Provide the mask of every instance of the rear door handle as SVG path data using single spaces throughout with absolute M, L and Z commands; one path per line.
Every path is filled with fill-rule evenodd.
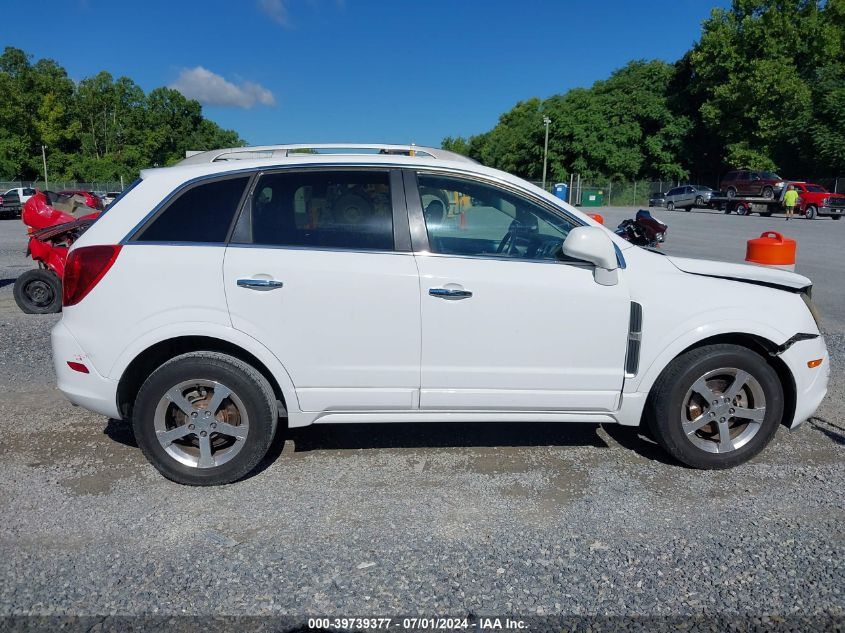
M 431 296 L 449 299 L 463 299 L 472 297 L 472 292 L 464 289 L 446 288 L 430 288 L 429 293 Z
M 237 279 L 237 286 L 253 290 L 266 291 L 272 290 L 283 287 L 283 282 L 281 281 L 270 279 Z

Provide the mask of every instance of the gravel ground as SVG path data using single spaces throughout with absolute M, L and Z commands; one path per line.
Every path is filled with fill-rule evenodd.
M 803 630 L 842 627 L 845 612 L 842 520 L 845 516 L 845 382 L 845 332 L 832 326 L 827 338 L 833 364 L 832 387 L 816 418 L 792 433 L 782 428 L 762 456 L 731 471 L 701 472 L 680 467 L 632 429 L 583 425 L 404 425 L 320 426 L 290 431 L 256 475 L 235 485 L 209 489 L 182 487 L 165 480 L 144 461 L 126 425 L 70 406 L 54 388 L 48 332 L 58 318 L 21 315 L 13 303 L 11 281 L 28 266 L 20 222 L 0 222 L 0 399 L 5 414 L 0 419 L 0 504 L 0 616 L 93 616 L 70 622 L 70 629 L 119 630 L 129 627 L 168 629 L 197 621 L 148 619 L 160 616 L 300 616 L 298 620 L 281 620 L 287 629 L 307 615 L 472 615 L 567 616 L 566 626 L 576 626 L 579 616 L 602 616 L 598 627 L 671 628 L 682 618 L 701 618 L 703 627 L 736 625 L 768 631 L 778 625 Z M 270 619 L 206 622 L 208 630 L 265 629 Z M 5 620 L 6 628 L 56 628 L 57 619 Z M 670 240 L 684 235 L 687 214 L 672 215 Z M 843 283 L 836 279 L 818 290 L 823 295 L 843 295 Z M 549 617 L 529 620 L 531 629 L 560 627 Z M 750 219 L 712 217 L 713 224 Z M 843 316 L 823 310 L 827 324 Z

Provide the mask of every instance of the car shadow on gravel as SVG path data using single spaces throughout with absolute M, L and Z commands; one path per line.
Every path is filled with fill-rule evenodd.
M 688 466 L 670 456 L 658 443 L 648 436 L 648 431 L 642 427 L 625 426 L 617 424 L 610 424 L 601 426 L 607 434 L 622 447 L 648 460 L 667 465 L 688 468 Z
M 10 285 L 14 284 L 16 280 L 13 278 L 8 278 L 6 279 L 0 279 L 0 288 Z
M 112 440 L 120 444 L 135 448 L 139 448 L 129 423 L 125 420 L 109 419 L 103 433 Z
M 444 448 L 559 446 L 587 446 L 607 448 L 607 444 L 597 433 L 599 426 L 594 424 L 503 423 L 396 423 L 392 424 L 320 425 L 289 429 L 285 438 L 294 442 L 296 452 L 326 450 Z
M 281 427 L 264 459 L 247 479 L 259 474 L 271 466 L 287 451 L 294 454 L 315 451 L 349 451 L 369 449 L 508 448 L 531 447 L 535 446 L 613 448 L 602 436 L 602 432 L 623 449 L 648 460 L 674 466 L 684 466 L 666 454 L 652 439 L 642 436 L 642 429 L 611 424 L 603 425 L 588 423 L 397 423 L 393 424 L 316 425 L 290 429 Z M 124 420 L 109 419 L 103 433 L 113 441 L 134 448 L 138 448 L 130 424 Z
M 808 420 L 808 422 L 811 426 L 822 433 L 838 445 L 845 445 L 845 428 L 842 427 L 834 423 L 819 417 L 813 417 Z

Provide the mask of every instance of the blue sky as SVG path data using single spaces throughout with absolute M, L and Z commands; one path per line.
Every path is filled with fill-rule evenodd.
M 99 0 L 5 0 L 3 14 L 29 16 L 4 31 L 2 42 L 57 61 L 77 80 L 103 70 L 132 78 L 147 91 L 162 85 L 175 86 L 204 103 L 204 113 L 223 126 L 234 129 L 251 144 L 295 142 L 393 142 L 438 145 L 445 135 L 471 135 L 488 129 L 519 100 L 565 92 L 569 88 L 590 85 L 634 58 L 677 60 L 699 37 L 700 25 L 714 6 L 726 6 L 728 0 L 521 0 L 237 0 L 114 2 Z

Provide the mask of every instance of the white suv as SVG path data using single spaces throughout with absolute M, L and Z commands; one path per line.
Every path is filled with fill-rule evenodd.
M 574 208 L 529 183 L 446 151 L 412 146 L 309 146 L 222 149 L 193 156 L 175 167 L 149 170 L 72 246 L 64 276 L 63 317 L 51 334 L 59 387 L 72 402 L 109 417 L 130 419 L 141 451 L 166 477 L 189 485 L 221 484 L 243 478 L 266 455 L 281 417 L 291 428 L 317 423 L 440 421 L 647 423 L 654 437 L 679 461 L 698 468 L 724 468 L 744 462 L 764 448 L 781 423 L 794 427 L 814 413 L 826 392 L 830 364 L 809 297 L 811 281 L 797 274 L 761 267 L 671 257 L 630 245 Z

